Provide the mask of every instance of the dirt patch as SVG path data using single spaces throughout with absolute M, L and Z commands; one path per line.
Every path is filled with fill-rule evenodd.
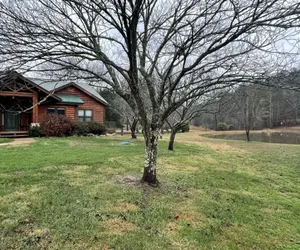
M 21 146 L 28 145 L 35 142 L 36 141 L 32 138 L 16 138 L 18 139 L 14 139 L 14 141 L 6 143 L 1 143 L 0 146 Z
M 171 221 L 173 222 L 169 222 L 166 226 L 166 230 L 169 231 L 177 231 L 179 228 L 179 224 L 177 222 Z
M 186 224 L 190 224 L 197 225 L 199 222 L 200 216 L 201 215 L 195 212 L 182 211 L 177 213 L 176 212 L 175 220 L 179 221 L 177 222 L 184 221 L 188 223 Z
M 119 184 L 124 184 L 137 187 L 137 186 L 141 186 L 142 185 L 141 180 L 141 179 L 136 176 L 130 175 L 121 176 L 123 175 L 117 175 L 115 176 L 114 177 L 114 182 L 118 183 Z
M 173 232 L 177 231 L 184 226 L 191 227 L 196 227 L 198 228 L 205 225 L 205 216 L 202 214 L 197 212 L 191 211 L 177 211 L 174 215 L 174 216 L 173 220 L 168 223 L 167 224 L 165 229 L 169 232 Z
M 123 220 L 118 218 L 113 218 L 115 219 L 110 219 L 103 222 L 102 225 L 103 226 L 105 231 L 109 232 L 110 234 L 119 235 L 123 235 L 135 229 L 136 227 L 133 223 L 126 221 Z
M 51 244 L 53 241 L 53 239 L 51 235 L 49 230 L 44 228 L 35 228 L 30 225 L 23 227 L 16 230 L 16 232 L 24 236 L 24 245 L 25 243 L 28 247 L 29 246 L 40 249 L 48 249 L 48 248 Z

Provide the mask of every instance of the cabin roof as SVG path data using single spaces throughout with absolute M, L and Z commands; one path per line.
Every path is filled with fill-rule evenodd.
M 31 78 L 31 80 L 48 91 L 54 93 L 55 95 L 59 97 L 59 94 L 55 94 L 56 91 L 63 89 L 69 86 L 74 86 L 89 95 L 103 104 L 107 106 L 108 102 L 96 91 L 94 87 L 89 85 L 89 84 L 82 82 L 59 81 L 53 81 Z

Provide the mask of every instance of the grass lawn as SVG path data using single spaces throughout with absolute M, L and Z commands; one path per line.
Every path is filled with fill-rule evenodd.
M 300 249 L 300 146 L 221 140 L 201 137 L 199 131 L 179 134 L 174 153 L 167 151 L 167 141 L 161 141 L 159 145 L 158 175 L 162 185 L 158 188 L 152 188 L 146 185 L 138 185 L 137 180 L 142 176 L 143 158 L 143 141 L 139 139 L 126 146 L 119 143 L 127 137 L 72 138 L 38 139 L 36 143 L 29 145 L 16 147 L 6 146 L 0 148 L 0 249 L 126 249 L 130 250 L 161 249 Z
M 0 138 L 0 144 L 3 143 L 7 143 L 13 141 L 12 139 L 4 138 Z

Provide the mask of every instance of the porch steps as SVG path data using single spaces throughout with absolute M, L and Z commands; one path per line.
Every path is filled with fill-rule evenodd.
M 0 138 L 13 138 L 28 137 L 28 131 L 0 131 Z

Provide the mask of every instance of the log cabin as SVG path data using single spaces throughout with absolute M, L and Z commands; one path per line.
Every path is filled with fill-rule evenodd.
M 105 119 L 105 109 L 108 105 L 107 101 L 91 86 L 84 82 L 54 81 L 48 81 L 25 77 L 19 73 L 10 71 L 11 72 L 0 72 L 0 137 L 27 136 L 29 127 L 34 124 L 38 124 L 49 114 L 54 113 L 66 116 L 75 121 L 92 121 L 104 123 Z

